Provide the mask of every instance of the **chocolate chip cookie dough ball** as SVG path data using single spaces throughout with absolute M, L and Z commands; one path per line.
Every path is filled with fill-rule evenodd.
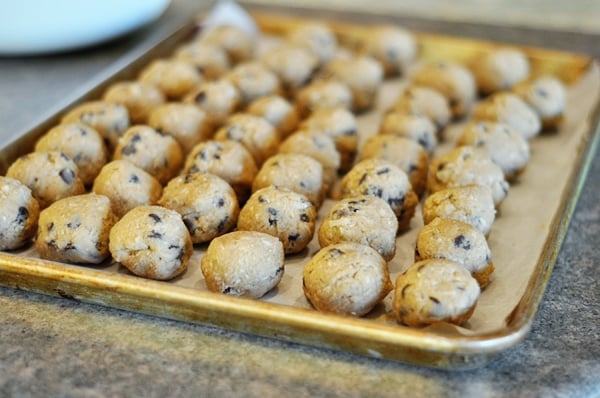
M 177 212 L 158 206 L 141 206 L 131 210 L 113 226 L 110 232 L 109 241 L 109 249 L 114 259 L 134 274 L 141 277 L 158 280 L 169 280 L 183 273 L 187 268 L 188 261 L 193 251 L 193 245 L 188 231 L 180 216 Z
M 394 257 L 396 248 L 396 237 L 398 222 L 394 213 L 384 200 L 368 195 L 343 199 L 335 203 L 323 221 L 318 231 L 318 236 L 321 247 L 343 242 L 353 242 L 369 246 L 377 251 L 388 262 Z
M 16 249 L 24 245 L 32 238 L 36 231 L 39 213 L 39 205 L 29 188 L 16 179 L 0 176 L 0 250 L 11 250 Z
M 393 310 L 398 321 L 408 326 L 421 327 L 440 322 L 446 322 L 461 325 L 467 321 L 473 313 L 480 295 L 480 289 L 477 282 L 461 264 L 446 259 L 431 259 L 415 263 L 405 272 L 397 278 L 393 301 Z
M 457 141 L 457 145 L 471 145 L 486 152 L 490 155 L 491 160 L 501 168 L 507 181 L 514 181 L 520 176 L 526 167 L 530 157 L 530 151 L 528 142 L 519 132 L 507 125 L 499 123 L 489 122 L 473 122 L 467 125 Z
M 427 87 L 419 86 L 410 86 L 401 93 L 392 106 L 392 111 L 406 114 L 415 113 L 424 115 L 434 122 L 437 128 L 438 134 L 444 129 L 451 119 L 451 111 L 446 97 L 436 90 Z
M 410 139 L 418 143 L 430 154 L 431 154 L 437 145 L 437 138 L 436 134 L 437 128 L 431 120 L 425 116 L 420 114 L 411 114 L 395 112 L 391 112 L 384 116 L 380 126 L 379 134 L 386 135 L 391 135 Z
M 201 41 L 215 45 L 225 50 L 231 62 L 235 64 L 252 59 L 255 53 L 256 43 L 254 39 L 249 35 L 236 26 L 226 25 L 222 25 L 201 34 L 200 39 Z
M 249 114 L 240 113 L 231 116 L 219 130 L 214 134 L 214 139 L 219 141 L 226 140 L 231 140 L 239 142 L 250 152 L 258 166 L 262 165 L 266 159 L 276 153 L 280 142 L 280 137 L 276 129 L 266 120 L 260 117 Z
M 223 124 L 227 118 L 239 108 L 241 103 L 241 97 L 239 92 L 235 86 L 228 80 L 221 79 L 216 81 L 207 82 L 199 86 L 187 95 L 184 100 L 185 103 L 193 104 L 201 108 L 209 117 L 212 124 L 217 127 Z
M 413 216 L 418 202 L 418 198 L 411 186 L 406 174 L 396 166 L 392 164 L 379 159 L 366 159 L 356 164 L 342 179 L 340 191 L 342 198 L 347 198 L 362 195 L 370 195 L 384 200 L 392 209 L 398 220 L 398 227 L 399 231 L 403 231 L 407 229 Z
M 250 104 L 246 111 L 247 113 L 264 118 L 279 131 L 281 137 L 285 137 L 294 132 L 299 122 L 299 116 L 294 107 L 285 99 L 277 95 L 271 95 L 269 96 L 261 97 Z
M 168 100 L 178 100 L 182 98 L 189 92 L 203 81 L 202 75 L 192 63 L 186 61 L 173 59 L 158 59 L 153 61 L 142 70 L 139 76 L 140 81 L 153 84 L 161 90 Z
M 212 136 L 213 130 L 208 115 L 201 109 L 194 105 L 175 102 L 162 105 L 153 110 L 148 119 L 148 125 L 158 131 L 174 137 L 185 154 L 189 153 L 194 146 L 200 142 L 207 140 Z
M 201 40 L 194 40 L 194 41 L 184 44 L 177 48 L 174 55 L 174 59 L 192 63 L 206 80 L 215 80 L 219 78 L 232 68 L 227 53 L 222 48 L 215 44 L 208 43 Z
M 425 192 L 427 176 L 429 157 L 426 151 L 419 143 L 407 138 L 390 135 L 375 135 L 368 138 L 364 143 L 359 153 L 358 161 L 374 158 L 379 159 L 395 165 L 407 174 L 411 185 L 416 194 L 420 197 Z
M 207 287 L 210 291 L 236 296 L 255 298 L 260 298 L 277 286 L 281 280 L 284 273 L 284 254 L 281 242 L 273 236 L 259 232 L 251 231 L 235 231 L 212 240 L 201 262 L 201 268 Z
M 116 146 L 118 140 L 129 127 L 130 123 L 129 115 L 126 107 L 122 105 L 101 101 L 91 101 L 82 103 L 71 110 L 62 118 L 61 122 L 66 124 L 79 122 L 89 126 L 96 130 L 104 139 L 109 151 L 112 152 Z
M 276 95 L 280 93 L 280 84 L 279 79 L 276 74 L 258 61 L 249 61 L 237 65 L 224 77 L 233 83 L 240 93 L 242 106 L 245 107 L 258 98 L 270 95 Z
M 344 108 L 350 111 L 353 109 L 353 101 L 351 89 L 346 84 L 333 80 L 318 80 L 311 83 L 300 91 L 296 98 L 296 106 L 301 117 L 308 117 L 313 111 L 321 109 L 327 109 Z
M 328 191 L 335 181 L 340 167 L 340 155 L 332 138 L 317 131 L 305 130 L 301 130 L 289 136 L 280 146 L 279 153 L 295 153 L 307 155 L 316 160 L 323 166 L 323 181 L 325 190 Z
M 323 312 L 354 316 L 363 316 L 370 312 L 393 288 L 389 275 L 386 262 L 375 250 L 367 246 L 351 242 L 344 242 L 322 248 L 306 265 L 303 272 L 303 287 L 304 293 L 310 303 L 318 310 Z
M 337 149 L 341 157 L 340 171 L 345 172 L 351 168 L 358 149 L 358 130 L 356 117 L 349 110 L 342 108 L 337 108 L 333 109 L 324 109 L 316 111 L 300 125 L 300 129 L 318 132 L 328 136 L 334 140 Z
M 237 198 L 234 191 L 226 181 L 215 175 L 208 173 L 193 173 L 176 177 L 164 188 L 162 197 L 157 203 L 162 206 L 177 211 L 181 216 L 190 234 L 194 244 L 204 243 L 231 230 L 236 225 L 239 209 Z
M 314 232 L 317 213 L 315 207 L 305 196 L 292 191 L 286 188 L 278 188 L 271 186 L 254 192 L 240 212 L 238 223 L 238 230 L 255 231 L 262 232 L 277 237 L 282 243 L 286 254 L 296 253 L 304 249 L 312 239 Z
M 479 185 L 469 185 L 453 188 L 445 189 L 434 193 L 427 197 L 423 204 L 423 218 L 424 224 L 429 224 L 436 218 L 451 219 L 467 223 L 478 229 L 487 237 L 490 233 L 496 214 L 494 203 L 490 189 L 488 187 Z
M 152 205 L 156 203 L 162 194 L 162 187 L 157 179 L 142 169 L 127 161 L 123 160 L 114 160 L 103 167 L 94 182 L 92 189 L 94 193 L 108 197 L 112 204 L 112 208 L 117 217 L 121 217 L 130 210 L 136 207 L 144 205 Z
M 272 186 L 283 188 L 287 188 L 305 196 L 318 208 L 321 204 L 324 198 L 325 192 L 323 182 L 323 167 L 318 161 L 306 155 L 291 153 L 285 154 L 278 154 L 271 157 L 264 163 L 255 178 L 253 185 L 253 193 L 265 187 Z
M 566 107 L 566 90 L 562 82 L 556 78 L 551 76 L 542 76 L 531 80 L 520 83 L 513 88 L 513 92 L 525 101 L 538 115 L 541 119 L 542 123 L 543 130 L 551 130 L 560 126 L 564 118 L 564 114 Z
M 190 173 L 203 172 L 215 174 L 229 183 L 236 193 L 239 203 L 244 203 L 250 194 L 252 183 L 258 171 L 257 167 L 252 156 L 243 145 L 235 141 L 230 140 L 224 141 L 214 141 L 210 140 L 196 145 L 187 157 L 184 168 L 184 173 Z
M 107 161 L 108 154 L 102 137 L 92 128 L 81 123 L 70 123 L 56 126 L 51 129 L 36 143 L 35 152 L 61 152 L 74 161 L 78 168 L 79 176 L 85 185 L 91 185 L 96 176 Z
M 503 93 L 497 93 L 487 98 L 476 106 L 473 112 L 473 120 L 478 121 L 489 121 L 507 124 L 508 125 L 521 133 L 524 138 L 530 139 L 538 135 L 541 130 L 541 120 L 534 110 L 527 105 L 521 98 L 514 94 L 501 92 Z
M 278 76 L 282 86 L 283 91 L 286 97 L 290 98 L 294 97 L 299 90 L 310 82 L 318 66 L 318 59 L 308 50 L 302 46 L 294 45 L 288 43 L 267 52 L 261 57 L 261 62 L 265 64 L 268 68 Z
M 130 162 L 143 169 L 152 175 L 162 184 L 166 183 L 177 174 L 183 162 L 183 154 L 180 146 L 174 138 L 168 135 L 163 134 L 148 126 L 138 125 L 130 128 L 121 138 L 114 154 L 113 159 L 118 160 L 122 159 Z
M 474 147 L 468 146 L 456 148 L 433 159 L 430 163 L 428 177 L 427 186 L 430 193 L 434 193 L 444 189 L 476 184 L 485 186 L 490 189 L 496 207 L 497 209 L 508 194 L 509 186 L 500 167 L 493 163 L 487 154 L 479 152 Z
M 132 124 L 145 123 L 149 115 L 154 108 L 165 103 L 166 99 L 162 91 L 153 84 L 139 81 L 121 81 L 110 86 L 104 94 L 103 100 L 107 102 L 122 105 L 126 107 Z
M 348 85 L 353 95 L 354 110 L 358 112 L 364 111 L 372 108 L 377 98 L 377 94 L 382 83 L 384 74 L 381 64 L 373 58 L 366 56 L 360 56 L 348 59 L 342 58 L 333 59 L 326 67 L 325 75 L 333 79 L 338 80 Z
M 476 96 L 476 85 L 473 75 L 470 70 L 461 65 L 448 61 L 441 61 L 423 64 L 412 74 L 411 79 L 414 84 L 431 88 L 438 91 L 447 98 L 453 117 L 458 118 L 465 116 L 471 108 Z
M 415 252 L 415 261 L 430 259 L 446 259 L 454 261 L 463 265 L 477 281 L 482 290 L 488 285 L 490 277 L 494 270 L 494 266 L 491 259 L 491 253 L 484 235 L 481 231 L 467 223 L 455 220 L 436 218 L 420 230 L 417 238 Z
M 511 48 L 499 48 L 478 59 L 473 63 L 472 68 L 478 89 L 482 93 L 487 95 L 499 91 L 508 90 L 518 83 L 528 77 L 530 70 L 529 60 L 523 52 L 517 49 Z
M 411 63 L 415 61 L 417 54 L 417 44 L 415 39 L 411 33 L 404 29 L 397 26 L 387 25 L 381 25 L 369 29 L 365 36 L 362 50 L 373 57 L 383 65 L 385 76 L 394 76 L 403 73 Z
M 9 168 L 7 172 L 6 177 L 17 179 L 30 189 L 35 199 L 39 202 L 40 208 L 44 208 L 58 200 L 70 196 L 81 194 L 85 192 L 85 188 L 81 180 L 78 175 L 78 170 L 77 166 L 73 161 L 63 154 L 59 152 L 33 152 L 17 159 Z
M 287 40 L 293 44 L 305 47 L 318 58 L 320 64 L 324 64 L 330 61 L 337 51 L 337 40 L 334 33 L 326 24 L 318 22 L 308 22 L 299 25 L 291 29 L 287 36 Z
M 40 213 L 38 233 L 35 242 L 35 247 L 41 258 L 63 262 L 89 264 L 98 264 L 105 260 L 109 255 L 108 243 L 110 230 L 117 220 L 111 209 L 111 202 L 107 197 L 93 193 L 68 197 L 55 202 Z

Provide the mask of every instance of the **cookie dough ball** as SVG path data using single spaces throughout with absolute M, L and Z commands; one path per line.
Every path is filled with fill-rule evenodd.
M 264 118 L 279 131 L 281 137 L 285 137 L 294 132 L 299 122 L 299 116 L 294 107 L 285 99 L 276 95 L 272 95 L 259 98 L 250 104 L 246 111 L 247 113 Z
M 39 213 L 39 205 L 36 199 L 34 198 L 30 189 L 18 180 L 12 178 L 0 176 L 0 250 L 11 250 L 16 249 L 24 245 L 32 238 L 36 231 Z
M 267 52 L 262 56 L 261 61 L 273 72 L 279 77 L 284 93 L 288 98 L 294 97 L 299 90 L 310 82 L 318 66 L 318 59 L 307 49 L 297 45 L 285 44 L 280 47 L 271 50 Z
M 428 87 L 438 91 L 447 98 L 453 117 L 459 118 L 465 116 L 471 108 L 476 96 L 476 86 L 474 78 L 470 70 L 461 65 L 448 61 L 441 61 L 433 63 L 429 63 L 422 65 L 411 75 L 412 84 Z
M 79 122 L 87 125 L 91 127 L 99 133 L 103 137 L 110 152 L 116 147 L 118 140 L 129 127 L 130 123 L 129 115 L 126 107 L 122 105 L 101 101 L 91 101 L 82 103 L 71 110 L 62 118 L 61 123 L 74 123 Z
M 358 130 L 356 117 L 349 110 L 342 108 L 337 108 L 333 109 L 324 109 L 313 112 L 313 114 L 301 124 L 300 128 L 304 130 L 315 131 L 326 135 L 333 139 L 337 149 L 341 157 L 340 171 L 345 172 L 351 168 L 358 149 Z
M 530 139 L 538 135 L 541 130 L 541 121 L 539 116 L 521 98 L 514 94 L 501 92 L 503 93 L 497 93 L 487 98 L 475 107 L 473 114 L 473 120 L 478 121 L 489 121 L 507 124 L 522 134 L 524 138 Z
M 273 236 L 259 232 L 251 231 L 235 231 L 212 240 L 201 262 L 201 268 L 207 288 L 211 291 L 236 296 L 255 298 L 260 298 L 277 286 L 281 280 L 284 273 L 284 254 L 281 242 Z
M 396 248 L 396 235 L 398 227 L 398 222 L 394 213 L 384 200 L 368 195 L 354 197 L 343 199 L 335 203 L 323 221 L 318 231 L 319 244 L 323 247 L 342 242 L 353 242 L 368 246 L 376 250 L 388 262 L 394 257 Z
M 257 61 L 249 61 L 237 65 L 224 77 L 236 86 L 240 94 L 242 106 L 246 106 L 258 98 L 270 95 L 277 95 L 280 91 L 280 85 L 278 76 L 265 66 Z
M 227 118 L 239 108 L 241 103 L 241 97 L 237 88 L 228 80 L 221 79 L 216 81 L 207 82 L 199 86 L 185 97 L 184 102 L 193 104 L 201 108 L 209 117 L 213 125 L 217 127 L 223 124 Z
M 392 164 L 379 159 L 366 159 L 356 164 L 342 179 L 340 191 L 342 198 L 346 198 L 364 195 L 370 195 L 382 199 L 388 203 L 398 220 L 398 227 L 399 231 L 403 231 L 407 229 L 414 214 L 418 202 L 418 198 L 411 186 L 407 174 Z
M 383 81 L 384 72 L 380 63 L 371 57 L 365 56 L 359 56 L 349 59 L 341 58 L 337 58 L 331 61 L 326 67 L 326 75 L 347 84 L 353 95 L 353 99 L 354 109 L 359 112 L 370 109 L 374 106 L 379 88 Z
M 479 185 L 468 185 L 459 187 L 446 189 L 433 193 L 424 201 L 422 210 L 424 224 L 429 224 L 436 218 L 452 219 L 469 224 L 481 231 L 485 236 L 489 235 L 494 221 L 496 212 L 491 192 L 488 187 Z
M 235 26 L 227 25 L 222 25 L 201 34 L 201 41 L 215 45 L 216 45 L 226 51 L 227 54 L 232 63 L 235 64 L 252 59 L 254 55 L 256 44 L 254 39 L 239 28 Z
M 214 135 L 214 140 L 231 140 L 239 142 L 246 147 L 253 157 L 258 167 L 262 165 L 265 160 L 276 153 L 280 142 L 280 137 L 276 129 L 266 120 L 260 117 L 249 114 L 240 113 L 231 116 L 221 128 Z
M 397 26 L 386 25 L 371 27 L 365 35 L 363 46 L 363 51 L 372 56 L 380 62 L 383 67 L 386 76 L 394 76 L 403 73 L 412 62 L 416 59 L 417 53 L 417 44 L 415 39 L 410 32 Z
M 326 24 L 318 22 L 308 22 L 299 25 L 291 29 L 287 36 L 287 40 L 293 44 L 305 47 L 318 58 L 320 64 L 324 64 L 330 61 L 337 51 L 337 40 L 334 33 Z
M 205 111 L 194 105 L 174 102 L 165 104 L 158 107 L 153 110 L 148 119 L 148 125 L 158 131 L 174 137 L 185 154 L 189 153 L 194 146 L 200 142 L 211 138 L 213 131 L 209 118 Z
M 138 125 L 130 128 L 120 139 L 114 154 L 113 159 L 118 160 L 122 159 L 130 162 L 143 169 L 155 177 L 163 185 L 177 174 L 183 162 L 183 153 L 180 146 L 175 139 L 171 136 L 163 134 L 148 126 Z
M 501 168 L 508 182 L 516 180 L 526 167 L 530 157 L 530 151 L 528 142 L 519 132 L 507 125 L 499 123 L 481 121 L 468 124 L 457 141 L 457 145 L 472 145 L 488 153 L 492 161 Z
M 445 128 L 451 118 L 451 112 L 447 98 L 438 91 L 431 88 L 420 86 L 410 86 L 401 93 L 392 106 L 392 111 L 400 113 L 410 114 L 412 113 L 421 114 L 425 116 L 435 123 L 438 133 Z
M 109 249 L 115 261 L 119 262 L 135 275 L 146 278 L 158 280 L 169 280 L 183 273 L 187 268 L 188 261 L 193 251 L 193 245 L 188 231 L 180 216 L 177 212 L 158 206 L 141 206 L 131 210 L 113 226 L 110 232 L 109 241 Z
M 162 91 L 153 84 L 147 82 L 135 81 L 122 81 L 111 85 L 104 94 L 103 99 L 107 102 L 122 105 L 126 107 L 132 124 L 145 123 L 149 115 L 154 108 L 165 103 L 166 99 Z
M 38 233 L 35 242 L 35 247 L 41 258 L 63 262 L 74 263 L 99 264 L 109 256 L 109 233 L 117 219 L 111 209 L 111 202 L 106 196 L 93 194 L 88 194 L 68 197 L 55 202 L 40 213 Z
M 279 153 L 297 153 L 309 156 L 318 161 L 323 166 L 323 177 L 324 187 L 326 191 L 332 186 L 336 179 L 341 160 L 340 155 L 332 138 L 317 131 L 304 130 L 300 130 L 290 136 L 279 146 Z
M 215 80 L 219 78 L 232 68 L 226 51 L 217 45 L 200 40 L 195 40 L 177 48 L 174 55 L 174 59 L 192 63 L 206 80 Z
M 157 203 L 162 206 L 177 211 L 181 216 L 191 236 L 192 242 L 196 244 L 207 242 L 216 237 L 230 231 L 236 224 L 239 211 L 238 203 L 235 193 L 229 184 L 218 176 L 208 173 L 193 173 L 176 177 L 164 188 L 162 197 Z
M 316 309 L 323 312 L 354 316 L 363 316 L 370 312 L 393 288 L 385 260 L 371 247 L 351 242 L 344 242 L 322 248 L 306 265 L 303 272 L 303 288 L 305 296 Z
M 415 252 L 415 261 L 430 259 L 446 259 L 454 261 L 463 265 L 477 281 L 482 290 L 488 285 L 490 277 L 494 270 L 494 266 L 491 259 L 491 253 L 484 235 L 481 231 L 467 223 L 450 219 L 436 218 L 420 230 L 417 238 Z
M 142 169 L 127 161 L 123 160 L 114 160 L 103 167 L 94 182 L 92 189 L 93 192 L 99 195 L 104 195 L 110 199 L 114 213 L 120 218 L 130 210 L 136 207 L 146 205 L 153 205 L 158 201 L 162 193 L 162 187 L 157 179 Z
M 284 154 L 278 154 L 271 157 L 264 163 L 255 178 L 253 185 L 253 193 L 265 187 L 272 186 L 283 188 L 287 188 L 293 191 L 301 194 L 308 198 L 317 208 L 321 205 L 325 194 L 323 182 L 323 167 L 318 161 L 306 155 L 294 153 L 288 153 Z
M 350 89 L 346 84 L 333 80 L 317 80 L 302 89 L 298 94 L 296 98 L 296 105 L 301 117 L 308 117 L 313 111 L 321 109 L 327 109 L 344 108 L 350 111 L 353 109 L 353 104 L 352 93 Z
M 487 154 L 477 151 L 475 147 L 467 146 L 456 148 L 433 159 L 430 163 L 428 177 L 427 186 L 430 193 L 434 193 L 444 189 L 476 184 L 488 187 L 491 191 L 495 206 L 498 207 L 508 194 L 509 186 L 500 167 L 493 163 Z
M 203 172 L 215 174 L 229 183 L 236 193 L 239 203 L 244 203 L 250 194 L 252 183 L 258 171 L 256 164 L 252 156 L 243 145 L 235 141 L 230 140 L 224 141 L 214 141 L 210 140 L 196 145 L 187 157 L 184 168 L 184 173 L 190 173 Z
M 537 113 L 541 120 L 543 129 L 550 130 L 559 127 L 562 123 L 566 106 L 566 91 L 562 82 L 556 78 L 551 76 L 543 76 L 538 78 L 520 83 L 514 87 L 513 92 L 521 98 Z
M 461 264 L 446 259 L 431 259 L 415 263 L 405 272 L 397 278 L 393 301 L 393 309 L 398 321 L 408 326 L 421 327 L 440 322 L 446 322 L 461 325 L 471 317 L 480 295 L 480 289 L 477 282 Z
M 173 59 L 158 59 L 153 61 L 142 70 L 139 76 L 140 81 L 152 84 L 159 88 L 168 99 L 172 100 L 176 100 L 180 99 L 203 81 L 202 76 L 196 67 L 191 63 L 186 61 Z
M 429 157 L 426 151 L 419 143 L 407 138 L 390 135 L 375 135 L 368 138 L 364 143 L 359 154 L 358 160 L 361 161 L 367 159 L 376 158 L 395 165 L 407 174 L 411 185 L 416 194 L 420 196 L 424 193 L 426 186 Z
M 523 52 L 517 49 L 511 48 L 499 48 L 477 59 L 473 64 L 472 68 L 477 85 L 480 92 L 487 95 L 496 92 L 509 89 L 519 82 L 527 78 L 529 74 L 530 70 L 529 60 Z
M 238 223 L 238 230 L 255 231 L 262 232 L 277 237 L 282 243 L 286 254 L 301 252 L 313 238 L 317 213 L 315 207 L 305 196 L 292 191 L 286 188 L 278 188 L 271 186 L 254 192 L 240 212 Z
M 386 135 L 391 135 L 410 139 L 420 144 L 430 155 L 437 145 L 436 127 L 432 121 L 424 115 L 413 113 L 409 114 L 396 112 L 391 112 L 384 116 L 380 126 L 379 134 Z
M 7 172 L 6 177 L 17 179 L 31 189 L 34 198 L 38 201 L 41 208 L 45 208 L 57 200 L 70 196 L 81 194 L 85 192 L 85 188 L 79 176 L 79 172 L 77 166 L 73 161 L 63 154 L 59 152 L 33 152 L 17 159 L 9 168 Z
M 107 161 L 107 151 L 102 137 L 92 128 L 81 123 L 70 123 L 56 126 L 51 129 L 36 143 L 35 152 L 61 152 L 74 161 L 78 168 L 79 176 L 85 185 L 90 185 L 93 181 L 101 169 Z

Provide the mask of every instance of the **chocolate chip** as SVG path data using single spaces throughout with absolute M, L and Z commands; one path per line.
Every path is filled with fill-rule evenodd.
M 437 170 L 438 171 L 440 171 L 444 169 L 446 165 L 447 164 L 443 162 L 439 164 L 438 163 Z
M 192 174 L 186 174 L 184 177 L 184 184 L 187 184 L 194 180 L 194 175 Z
M 421 272 L 426 266 L 426 264 L 422 264 L 417 268 L 417 272 Z
M 139 177 L 135 174 L 131 174 L 128 181 L 130 183 L 138 184 L 140 181 Z
M 366 173 L 364 173 L 361 177 L 359 181 L 359 184 L 361 184 L 365 182 L 368 177 L 368 174 Z
M 67 223 L 67 227 L 71 229 L 77 229 L 81 224 L 81 222 L 77 220 L 77 221 Z
M 472 156 L 469 153 L 465 153 L 462 155 L 462 159 L 465 161 L 467 160 Z
M 299 233 L 295 233 L 293 234 L 289 234 L 288 237 L 288 241 L 292 242 L 296 242 L 300 237 L 300 235 Z
M 121 153 L 126 156 L 131 155 L 136 153 L 137 151 L 133 142 L 130 142 L 130 143 L 121 148 Z
M 196 229 L 195 223 L 195 219 L 191 216 L 187 215 L 187 216 L 182 217 L 182 221 L 183 221 L 186 227 L 190 232 L 192 234 L 194 233 L 197 228 Z
M 458 248 L 461 248 L 465 250 L 469 250 L 471 249 L 471 245 L 469 241 L 463 234 L 457 236 L 454 240 L 454 246 Z
M 331 217 L 335 219 L 342 218 L 348 216 L 349 213 L 345 210 L 343 209 L 339 209 L 334 211 L 333 211 L 331 215 L 333 216 Z
M 170 245 L 169 244 L 168 249 L 178 249 L 181 247 L 178 245 Z
M 381 175 L 389 173 L 390 169 L 387 167 L 380 169 L 376 171 L 377 176 L 378 175 Z
M 383 188 L 379 186 L 371 185 L 369 185 L 365 191 L 364 193 L 368 195 L 374 196 L 380 198 L 382 197 L 383 193 Z
M 64 251 L 72 250 L 76 250 L 76 246 L 71 242 L 68 242 L 64 248 Z
M 68 168 L 63 168 L 59 173 L 60 176 L 63 181 L 68 185 L 72 184 L 75 179 L 75 172 L 72 170 Z
M 156 223 L 160 223 L 162 220 L 157 214 L 153 213 L 149 213 L 148 216 Z
M 148 238 L 159 239 L 163 238 L 162 237 L 162 234 L 157 231 L 153 230 L 148 234 Z
M 284 267 L 280 267 L 276 270 L 275 274 L 278 275 L 284 272 Z
M 229 217 L 227 216 L 225 216 L 219 223 L 217 227 L 217 232 L 219 232 L 219 233 L 223 231 L 229 221 Z
M 422 135 L 417 141 L 420 145 L 426 148 L 428 148 L 430 144 L 427 136 L 426 133 L 423 133 Z
M 258 202 L 260 203 L 264 203 L 268 201 L 262 196 L 258 196 Z
M 29 217 L 29 213 L 28 209 L 22 206 L 18 208 L 18 212 L 15 222 L 19 224 L 24 224 L 28 217 Z
M 194 165 L 189 168 L 188 173 L 191 174 L 199 172 L 201 170 L 197 167 L 199 166 Z
M 303 213 L 303 214 L 300 215 L 300 220 L 303 222 L 309 222 L 310 220 L 309 216 L 308 215 Z
M 54 223 L 52 222 L 50 223 L 48 223 L 46 227 L 48 232 L 52 231 L 54 228 Z
M 429 296 L 429 299 L 433 302 L 437 304 L 440 304 L 440 300 L 435 297 L 431 296 Z
M 405 299 L 406 291 L 410 286 L 413 286 L 410 284 L 408 284 L 404 286 L 401 290 L 401 297 Z
M 194 98 L 194 101 L 198 103 L 204 102 L 206 98 L 206 94 L 204 91 L 200 91 Z
M 47 242 L 47 246 L 56 251 L 58 250 L 58 247 L 55 240 L 51 240 Z
M 541 88 L 537 88 L 535 91 L 536 95 L 538 95 L 542 97 L 547 97 L 548 95 L 548 94 L 545 90 Z
M 218 197 L 217 203 L 217 207 L 221 208 L 222 207 L 223 207 L 225 203 L 224 198 L 220 197 L 219 199 Z
M 185 252 L 184 248 L 180 248 L 178 255 L 176 259 L 181 262 L 185 254 Z
M 228 287 L 225 287 L 222 291 L 223 294 L 227 294 L 231 293 L 233 289 L 231 287 L 227 286 Z
M 329 257 L 334 258 L 342 255 L 345 253 L 341 250 L 336 248 L 331 248 L 333 249 L 329 249 L 328 253 L 329 255 Z
M 80 135 L 83 136 L 87 136 L 87 132 L 85 128 L 79 128 Z
M 349 129 L 342 132 L 343 135 L 348 136 L 353 136 L 357 134 L 357 130 L 354 128 L 350 129 Z
M 277 225 L 278 220 L 277 219 L 277 215 L 278 213 L 276 209 L 271 207 L 269 207 L 268 210 L 269 215 L 268 220 L 269 225 L 272 226 Z
M 391 197 L 387 199 L 387 202 L 390 206 L 395 208 L 396 207 L 400 206 L 404 203 L 405 197 L 403 196 L 399 196 L 401 197 Z

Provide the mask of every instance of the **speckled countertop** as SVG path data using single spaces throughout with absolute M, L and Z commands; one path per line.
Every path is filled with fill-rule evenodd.
M 12 397 L 195 396 L 292 396 L 296 397 L 333 396 L 495 397 L 600 397 L 600 290 L 598 274 L 600 249 L 600 159 L 596 154 L 570 227 L 531 331 L 520 345 L 507 351 L 486 367 L 475 371 L 451 372 L 429 369 L 278 341 L 194 324 L 173 321 L 0 287 L 0 397 Z M 83 82 L 109 68 L 116 59 L 176 26 L 199 6 L 189 1 L 176 1 L 159 23 L 121 41 L 76 54 L 26 59 L 0 59 L 0 135 L 4 140 L 38 122 L 71 95 L 76 95 Z M 499 30 L 503 37 L 520 38 L 534 44 L 556 38 L 547 45 L 559 47 L 570 45 L 599 57 L 598 38 L 567 34 L 535 36 L 526 29 Z M 463 27 L 450 22 L 428 26 L 427 21 L 406 20 L 408 24 L 453 32 Z M 472 24 L 466 25 L 465 34 L 488 38 L 490 33 Z

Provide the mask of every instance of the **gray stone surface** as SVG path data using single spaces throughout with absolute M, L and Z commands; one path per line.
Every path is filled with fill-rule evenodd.
M 600 160 L 597 152 L 531 332 L 519 346 L 504 353 L 488 366 L 474 371 L 446 372 L 299 345 L 198 325 L 173 321 L 0 287 L 0 397 L 13 397 L 194 396 L 252 396 L 269 397 L 356 396 L 499 397 L 600 397 L 600 290 L 598 274 L 600 254 Z M 39 121 L 61 98 L 60 94 L 75 95 L 83 82 L 99 73 L 117 58 L 149 38 L 139 34 L 113 44 L 82 53 L 31 59 L 0 59 L 0 125 L 8 125 L 16 133 Z M 194 7 L 185 2 L 176 2 L 161 22 L 145 32 L 151 35 L 175 25 Z M 473 27 L 470 31 L 474 36 L 491 34 Z M 599 51 L 592 43 L 589 52 Z M 0 136 L 7 137 L 1 129 Z

